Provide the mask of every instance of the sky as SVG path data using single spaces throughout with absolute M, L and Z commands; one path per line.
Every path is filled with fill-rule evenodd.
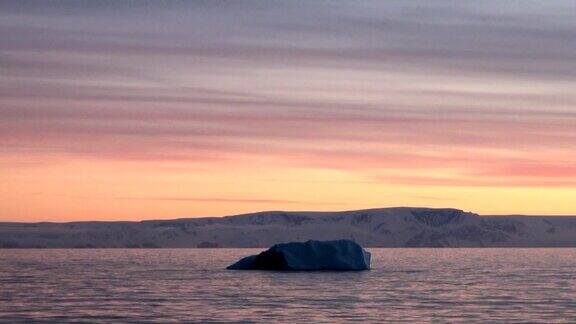
M 576 2 L 570 1 L 137 1 L 18 1 L 0 1 L 0 221 L 134 220 L 227 215 L 262 210 L 340 210 L 400 206 L 453 207 L 484 214 L 576 215 Z

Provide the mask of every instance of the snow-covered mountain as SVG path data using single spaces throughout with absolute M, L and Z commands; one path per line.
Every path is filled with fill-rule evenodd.
M 387 208 L 340 212 L 293 212 L 271 211 L 233 216 L 133 222 L 82 222 L 60 223 L 0 223 L 0 248 L 48 248 L 137 247 L 267 247 L 277 243 L 292 241 L 342 239 L 352 239 L 367 247 L 576 247 L 576 217 L 528 216 L 483 216 L 454 209 L 404 208 Z

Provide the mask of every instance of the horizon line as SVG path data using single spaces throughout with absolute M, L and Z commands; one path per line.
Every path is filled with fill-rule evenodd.
M 394 207 L 379 207 L 329 211 L 319 210 L 264 210 L 240 213 L 235 214 L 198 216 L 186 217 L 162 218 L 143 219 L 135 220 L 81 220 L 59 221 L 39 221 L 29 222 L 5 220 L 0 220 L 0 224 L 5 223 L 35 224 L 48 223 L 56 224 L 79 223 L 85 222 L 102 223 L 108 222 L 125 223 L 152 222 L 157 221 L 170 221 L 215 218 L 223 218 L 266 213 L 323 213 L 336 213 L 357 212 L 373 210 L 400 209 L 417 209 L 446 210 L 455 210 L 467 213 L 470 213 L 480 217 L 576 217 L 576 212 L 573 214 L 523 214 L 519 213 L 505 214 L 481 214 L 454 207 L 432 207 L 410 206 L 396 206 Z

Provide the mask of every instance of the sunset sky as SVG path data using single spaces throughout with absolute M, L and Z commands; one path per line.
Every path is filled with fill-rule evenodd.
M 434 1 L 261 1 L 257 2 L 219 1 L 0 1 L 0 221 L 135 220 L 224 215 L 263 210 L 340 210 L 400 206 L 453 207 L 484 214 L 576 215 L 576 1 Z

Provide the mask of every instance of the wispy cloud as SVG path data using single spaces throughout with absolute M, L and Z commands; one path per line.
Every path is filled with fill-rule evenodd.
M 571 166 L 576 164 L 576 10 L 573 1 L 479 2 L 426 1 L 236 2 L 68 2 L 30 2 L 25 0 L 0 2 L 0 165 L 13 169 L 26 166 L 41 168 L 73 159 L 138 163 L 179 163 L 191 167 L 197 163 L 223 169 L 237 168 L 240 164 L 259 170 L 295 168 L 348 172 L 381 184 L 465 186 L 574 187 L 576 174 Z M 205 202 L 243 202 L 228 197 L 208 198 Z M 248 198 L 247 203 L 266 202 Z
M 120 200 L 132 200 L 155 201 L 161 201 L 184 202 L 202 202 L 225 203 L 238 203 L 261 204 L 300 204 L 304 203 L 308 204 L 311 202 L 305 202 L 289 200 L 263 199 L 251 199 L 229 198 L 207 197 L 197 198 L 199 197 L 115 197 L 111 199 Z M 326 204 L 324 203 L 316 203 L 319 204 Z

